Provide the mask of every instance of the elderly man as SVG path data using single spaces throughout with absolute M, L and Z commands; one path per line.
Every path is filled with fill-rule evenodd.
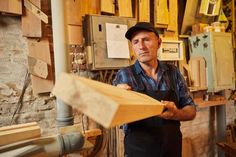
M 160 62 L 157 58 L 158 49 L 160 48 L 161 42 L 157 31 L 151 23 L 143 22 L 139 22 L 131 28 L 130 27 L 124 36 L 130 41 L 137 60 L 133 65 L 119 70 L 112 84 L 128 90 L 132 90 L 146 94 L 164 103 L 165 105 L 165 111 L 160 115 L 154 116 L 146 119 L 124 125 L 125 137 L 124 143 L 125 147 L 125 157 L 181 157 L 182 143 L 182 135 L 180 129 L 180 121 L 193 120 L 196 114 L 195 104 L 190 96 L 184 79 L 179 70 L 173 65 L 169 65 L 163 62 Z

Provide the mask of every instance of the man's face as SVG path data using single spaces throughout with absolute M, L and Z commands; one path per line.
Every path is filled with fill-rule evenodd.
M 161 40 L 156 35 L 154 32 L 144 31 L 146 30 L 143 30 L 135 32 L 131 40 L 131 42 L 132 48 L 135 53 L 136 57 L 137 58 L 139 62 L 144 63 L 148 63 L 154 60 L 157 60 L 157 51 L 160 46 L 161 42 Z

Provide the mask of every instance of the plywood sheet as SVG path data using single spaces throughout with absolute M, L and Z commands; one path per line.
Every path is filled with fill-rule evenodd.
M 82 112 L 95 121 L 99 123 L 105 127 L 111 127 L 139 120 L 160 114 L 163 111 L 164 105 L 160 102 L 146 95 L 132 91 L 129 91 L 110 85 L 96 81 L 65 73 L 62 73 L 56 82 L 55 86 L 53 90 L 53 94 L 58 98 Z

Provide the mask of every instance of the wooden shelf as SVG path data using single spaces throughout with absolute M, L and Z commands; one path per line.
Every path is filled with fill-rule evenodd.
M 213 100 L 215 101 L 211 100 L 207 101 L 199 100 L 194 100 L 194 101 L 199 108 L 202 108 L 214 106 L 224 105 L 229 101 L 227 100 Z

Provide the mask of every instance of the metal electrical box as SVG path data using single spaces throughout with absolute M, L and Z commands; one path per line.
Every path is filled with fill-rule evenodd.
M 87 67 L 91 70 L 115 69 L 118 69 L 122 67 L 129 66 L 130 64 L 130 58 L 108 58 L 107 48 L 106 31 L 106 25 L 107 23 L 112 24 L 123 25 L 127 25 L 127 29 L 128 28 L 132 26 L 137 22 L 134 18 L 130 18 L 113 16 L 95 15 L 87 15 L 84 17 L 83 24 L 83 35 L 85 39 L 86 50 L 87 54 Z M 122 48 L 118 48 L 117 52 L 122 52 L 123 50 Z M 127 43 L 128 45 L 128 41 L 127 39 Z
M 219 32 L 207 32 L 209 33 L 204 33 L 189 37 L 189 41 L 190 57 L 196 57 L 200 56 L 204 57 L 204 58 L 206 62 L 206 70 L 207 82 L 208 92 L 217 92 L 221 90 L 228 89 L 235 89 L 234 69 L 233 54 L 232 40 L 231 33 Z

